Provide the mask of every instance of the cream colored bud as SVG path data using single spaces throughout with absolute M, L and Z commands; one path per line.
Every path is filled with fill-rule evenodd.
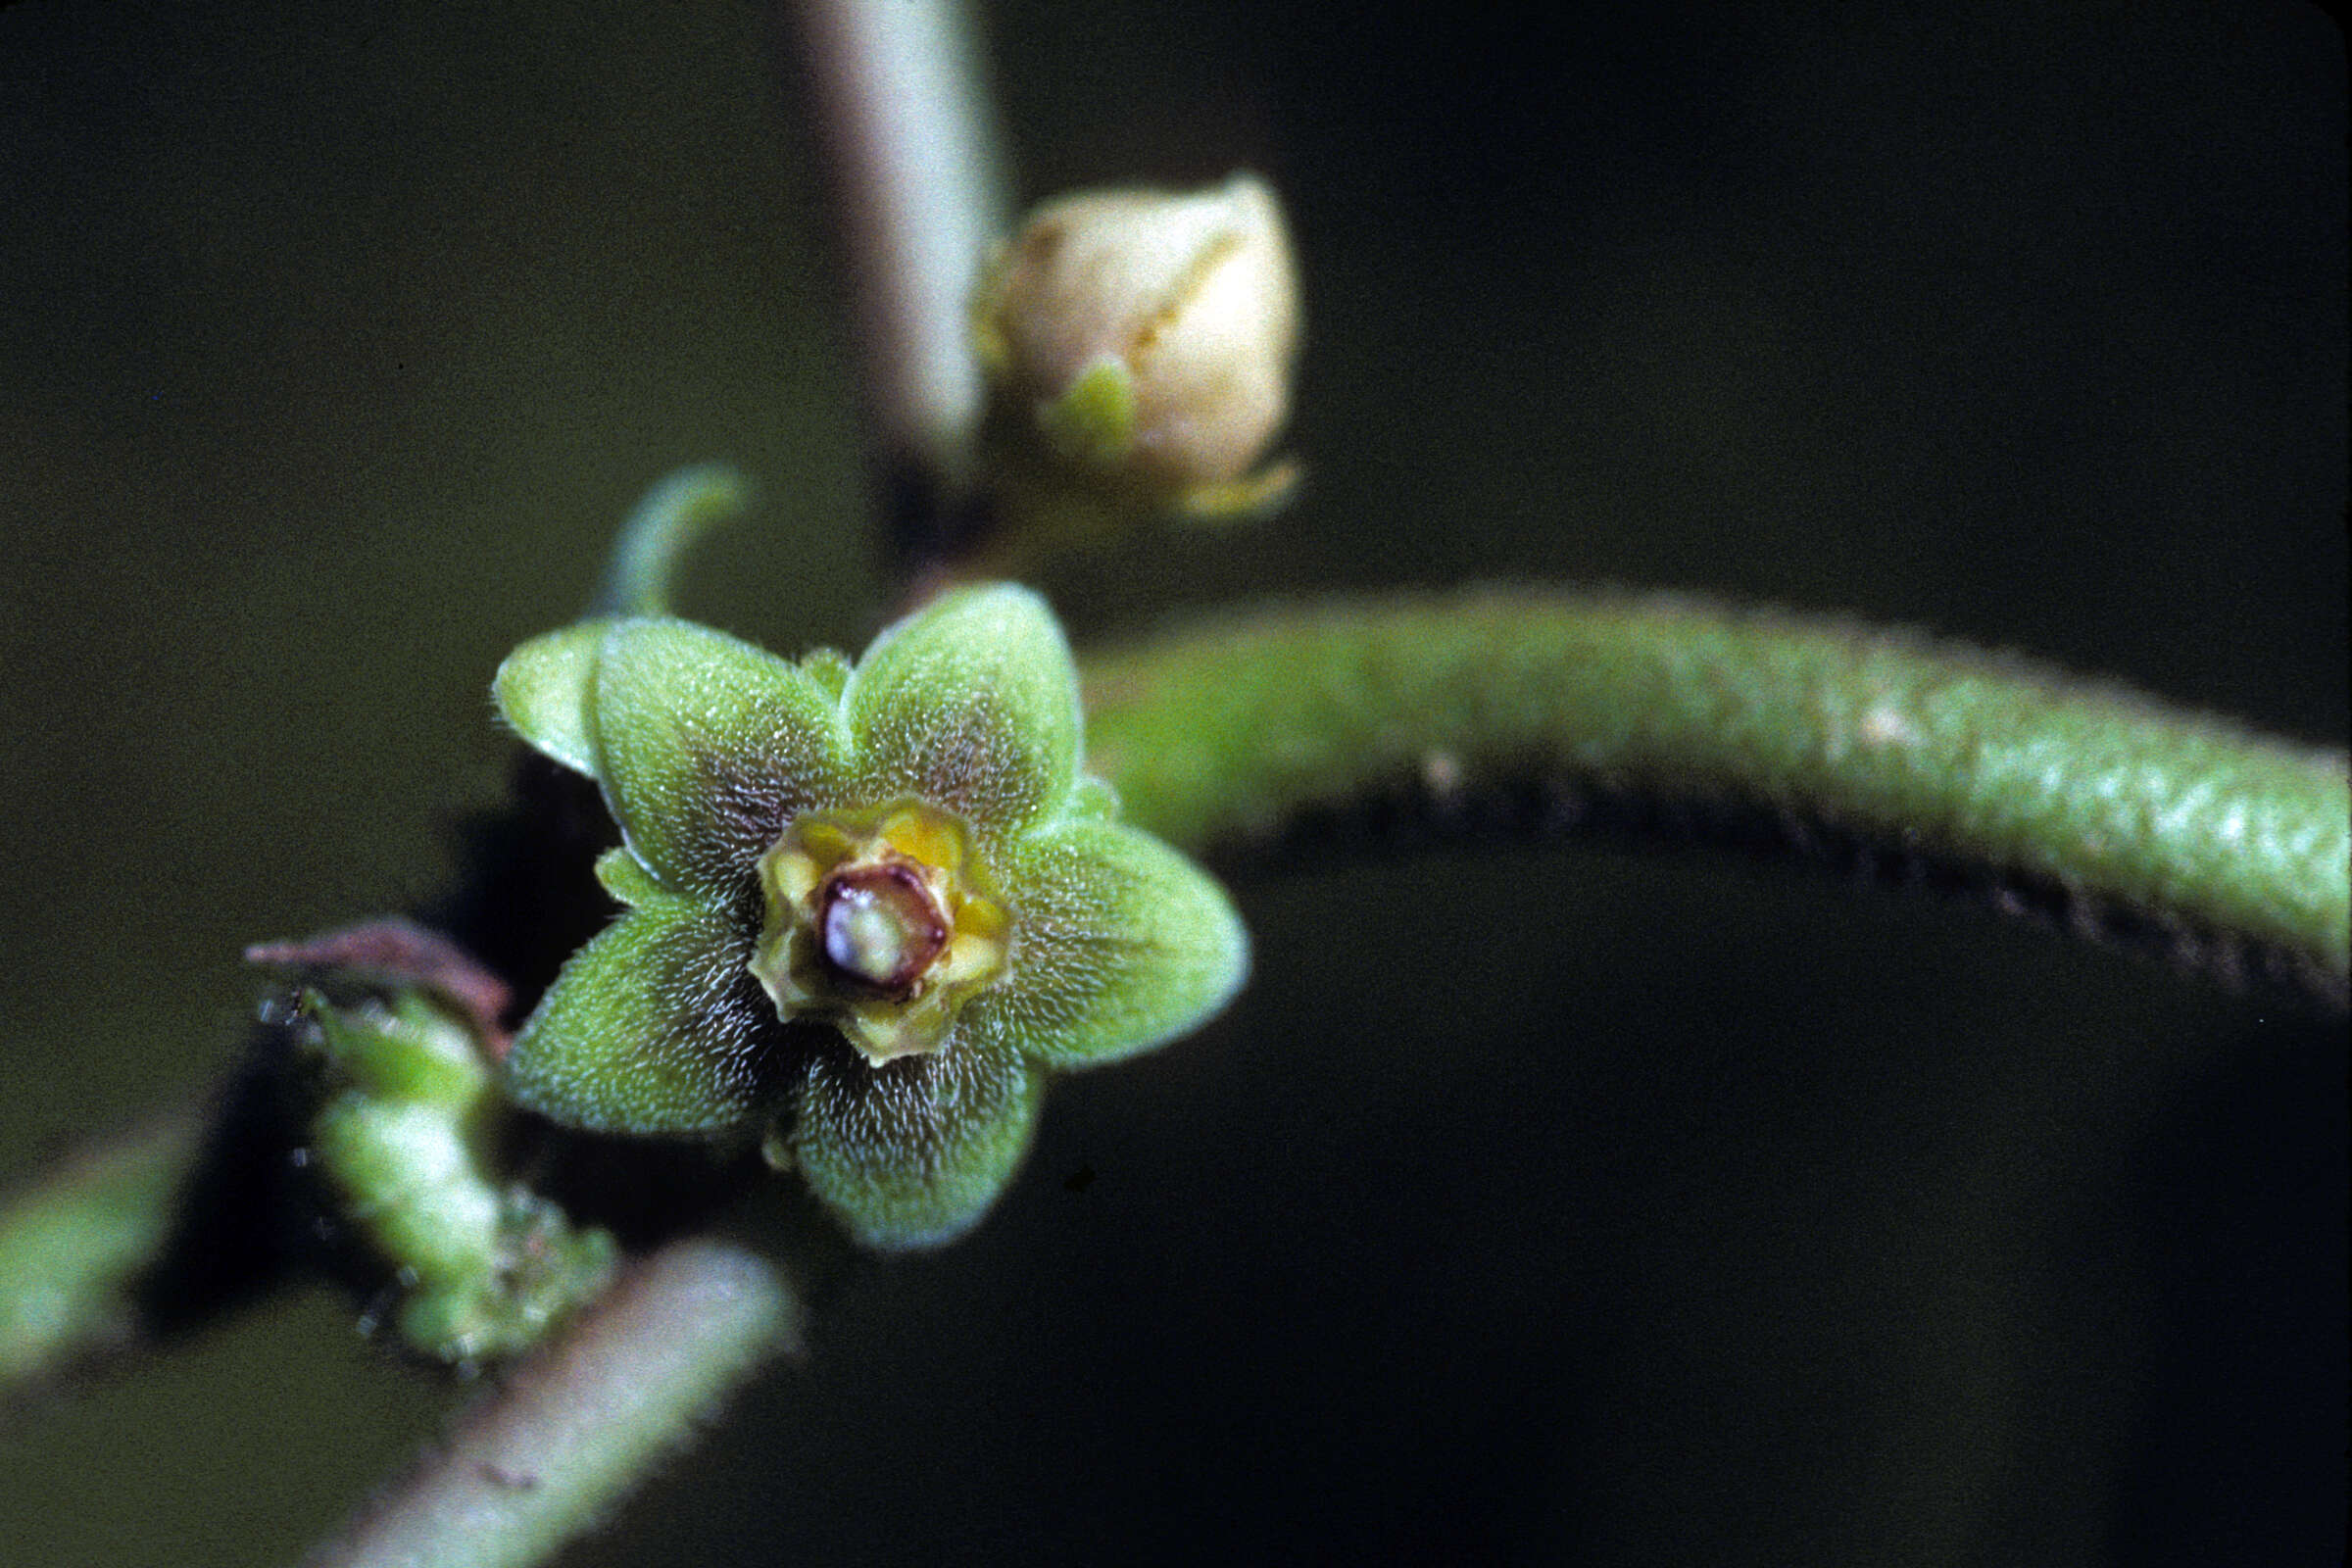
M 976 301 L 976 332 L 1001 414 L 1012 414 L 1061 461 L 1162 504 L 1207 513 L 1261 507 L 1288 474 L 1250 476 L 1287 417 L 1299 322 L 1296 271 L 1279 205 L 1269 187 L 1253 175 L 1241 174 L 1194 195 L 1133 190 L 1080 193 L 1042 205 L 993 261 Z

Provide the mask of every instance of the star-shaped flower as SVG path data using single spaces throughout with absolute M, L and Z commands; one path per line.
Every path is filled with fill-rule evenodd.
M 819 1199 L 862 1243 L 885 1250 L 936 1245 L 967 1230 L 999 1195 L 1029 1146 L 1048 1074 L 1134 1055 L 1196 1027 L 1231 998 L 1247 970 L 1247 934 L 1216 883 L 1172 849 L 1118 820 L 1109 787 L 1082 773 L 1078 683 L 1066 641 L 1044 603 L 1025 589 L 960 589 L 886 630 L 856 668 L 828 650 L 795 664 L 713 630 L 665 617 L 586 622 L 524 644 L 499 670 L 494 693 L 509 723 L 538 751 L 598 780 L 624 839 L 597 867 L 625 913 L 571 959 L 515 1040 L 505 1068 L 514 1100 L 565 1125 L 594 1131 L 720 1139 L 762 1131 L 770 1161 L 797 1166 Z

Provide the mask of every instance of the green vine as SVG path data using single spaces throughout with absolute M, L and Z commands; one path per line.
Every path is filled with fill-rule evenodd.
M 2311 988 L 2341 1001 L 2346 980 L 2352 814 L 2343 755 L 2288 746 L 2116 687 L 1914 634 L 1663 595 L 1505 591 L 1262 611 L 1088 662 L 1091 762 L 1114 782 L 1132 818 L 1184 847 L 1239 846 L 1274 837 L 1300 814 L 1401 794 L 1444 803 L 1470 791 L 1534 785 L 1761 808 L 1997 877 L 2024 877 L 2191 934 L 2278 950 Z

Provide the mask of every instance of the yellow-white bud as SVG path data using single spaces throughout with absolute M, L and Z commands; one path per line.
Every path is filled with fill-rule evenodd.
M 1251 475 L 1287 417 L 1299 322 L 1296 270 L 1279 205 L 1264 181 L 1240 173 L 1218 186 L 1193 194 L 1125 190 L 1079 193 L 1042 205 L 993 261 L 976 299 L 975 321 L 999 420 L 1068 468 L 1072 482 L 1109 487 L 1152 505 L 1214 514 L 1261 508 L 1285 486 L 1288 471 Z

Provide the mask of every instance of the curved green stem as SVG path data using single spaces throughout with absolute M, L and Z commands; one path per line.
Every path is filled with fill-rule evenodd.
M 750 503 L 750 486 L 738 472 L 723 465 L 706 464 L 669 473 L 642 498 L 616 539 L 604 579 L 589 610 L 589 615 L 668 615 L 685 555 L 713 527 L 739 515 Z
M 779 1275 L 758 1257 L 725 1244 L 699 1239 L 673 1244 L 631 1269 L 557 1342 L 516 1369 L 401 1480 L 368 1506 L 343 1537 L 312 1556 L 314 1568 L 368 1568 L 433 1563 L 438 1568 L 521 1568 L 541 1562 L 607 1516 L 658 1462 L 689 1440 L 698 1419 L 775 1356 L 799 1350 L 797 1301 Z
M 1752 808 L 1852 833 L 1903 853 L 2034 882 L 2093 906 L 2126 910 L 2184 935 L 2232 939 L 2283 954 L 2319 993 L 2342 996 L 2352 943 L 2352 819 L 2344 756 L 2259 738 L 2224 720 L 2174 710 L 2134 693 L 1913 634 L 1668 596 L 1555 591 L 1472 593 L 1258 612 L 1088 662 L 1091 764 L 1117 785 L 1133 819 L 1189 848 L 1265 839 L 1301 815 L 1408 792 L 1438 796 L 1531 785 Z

